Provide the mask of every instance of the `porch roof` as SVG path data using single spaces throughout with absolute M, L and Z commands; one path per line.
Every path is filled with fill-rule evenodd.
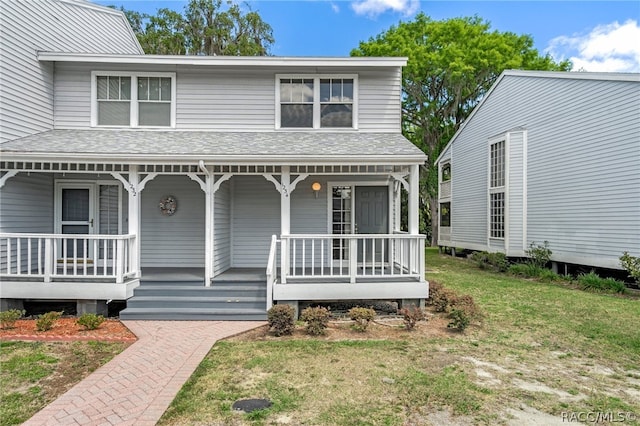
M 130 130 L 93 129 L 89 130 L 53 130 L 17 139 L 0 145 L 0 152 L 5 161 L 55 160 L 80 161 L 124 161 L 129 162 L 214 160 L 222 163 L 240 161 L 273 163 L 345 161 L 355 163 L 385 162 L 390 163 L 423 163 L 427 158 L 424 153 L 402 135 L 394 133 L 328 132 L 275 131 L 267 132 L 239 132 Z

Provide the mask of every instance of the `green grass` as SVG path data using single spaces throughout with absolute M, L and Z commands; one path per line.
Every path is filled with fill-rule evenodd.
M 16 425 L 25 421 L 71 386 L 124 349 L 125 345 L 120 343 L 82 342 L 62 343 L 8 341 L 0 343 L 0 426 Z
M 160 420 L 160 424 L 271 424 L 278 423 L 328 425 L 393 425 L 449 422 L 447 416 L 462 416 L 463 423 L 492 424 L 506 421 L 505 407 L 517 408 L 523 404 L 560 418 L 561 412 L 607 410 L 640 413 L 640 403 L 634 397 L 640 390 L 636 380 L 640 375 L 640 302 L 634 298 L 590 293 L 570 288 L 562 281 L 540 282 L 479 269 L 470 261 L 439 254 L 430 248 L 427 252 L 427 277 L 459 292 L 472 295 L 484 313 L 483 325 L 470 327 L 465 333 L 451 333 L 439 338 L 400 338 L 396 340 L 359 340 L 332 342 L 320 339 L 218 342 Z M 274 403 L 271 408 L 247 416 L 231 413 L 231 403 L 240 398 L 268 398 Z

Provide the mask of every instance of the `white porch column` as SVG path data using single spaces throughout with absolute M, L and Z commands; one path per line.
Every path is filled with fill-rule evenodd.
M 281 235 L 290 235 L 290 230 L 290 170 L 289 166 L 281 166 L 281 192 Z M 286 283 L 286 279 L 289 269 L 289 263 L 290 255 L 288 242 L 286 239 L 282 239 L 281 246 L 281 279 L 282 283 Z
M 141 277 L 141 273 L 140 258 L 141 254 L 140 243 L 140 199 L 139 182 L 138 165 L 129 165 L 128 182 L 130 186 L 128 189 L 128 233 L 135 236 L 131 249 L 133 253 L 131 269 L 135 272 L 135 277 Z
M 214 175 L 209 171 L 206 176 L 205 181 L 205 286 L 209 287 L 214 274 L 213 268 L 214 236 L 214 188 Z
M 410 167 L 408 203 L 408 232 L 412 235 L 417 235 L 419 232 L 419 165 L 411 165 Z

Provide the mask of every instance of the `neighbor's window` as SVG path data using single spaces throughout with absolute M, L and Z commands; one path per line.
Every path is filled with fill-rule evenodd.
M 92 125 L 103 126 L 152 127 L 172 127 L 174 123 L 175 103 L 173 92 L 175 81 L 175 75 L 168 73 L 156 73 L 152 75 L 132 73 L 110 73 L 94 72 L 95 82 L 95 96 L 92 114 Z
M 445 203 L 441 203 L 440 206 L 440 226 L 443 227 L 450 227 L 451 202 L 447 202 Z
M 451 180 L 451 164 L 449 163 L 445 163 L 442 167 L 441 176 L 441 180 L 442 182 L 446 182 Z
M 505 238 L 505 175 L 505 140 L 500 140 L 490 144 L 490 150 L 489 203 L 489 216 L 490 238 Z
M 305 128 L 309 129 L 330 128 L 355 128 L 354 116 L 355 104 L 356 80 L 354 76 L 349 78 L 328 76 L 305 76 L 285 77 L 279 76 L 278 81 L 278 117 L 277 128 Z

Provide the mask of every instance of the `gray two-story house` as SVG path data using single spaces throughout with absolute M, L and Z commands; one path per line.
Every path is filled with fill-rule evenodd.
M 424 238 L 418 231 L 419 168 L 426 160 L 424 154 L 401 135 L 401 74 L 406 58 L 311 58 L 154 56 L 132 51 L 137 45 L 129 27 L 105 23 L 105 16 L 122 22 L 122 14 L 102 7 L 50 0 L 41 7 L 73 7 L 98 18 L 85 35 L 70 31 L 88 46 L 77 46 L 70 41 L 56 46 L 34 39 L 32 46 L 23 46 L 17 32 L 30 30 L 28 22 L 2 45 L 4 60 L 12 61 L 12 51 L 29 50 L 34 76 L 2 75 L 2 87 L 16 84 L 14 105 L 4 105 L 2 128 L 10 115 L 20 124 L 39 121 L 39 126 L 2 135 L 0 193 L 0 291 L 5 304 L 26 299 L 77 299 L 82 309 L 114 300 L 129 300 L 122 318 L 263 318 L 273 302 L 295 303 L 306 300 L 373 299 L 419 300 L 427 297 L 428 285 L 424 277 Z M 33 20 L 43 12 L 30 3 L 2 3 L 3 18 L 21 8 L 12 19 Z M 401 191 L 408 192 L 407 230 L 401 230 Z M 116 40 L 90 50 L 84 49 L 105 34 Z M 29 92 L 17 79 L 41 79 Z

